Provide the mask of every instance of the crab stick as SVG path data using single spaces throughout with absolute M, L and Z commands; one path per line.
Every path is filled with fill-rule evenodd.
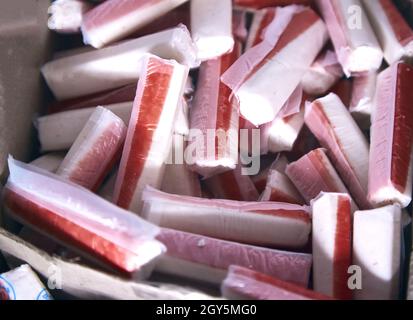
M 92 191 L 97 191 L 104 179 L 120 157 L 125 139 L 127 129 L 124 123 L 121 119 L 105 108 L 97 107 L 87 122 L 85 126 L 72 146 L 59 167 L 56 173 L 63 178 L 78 184 Z
M 125 41 L 103 49 L 87 52 L 51 61 L 41 68 L 47 83 L 57 99 L 61 100 L 79 97 L 112 89 L 137 82 L 140 75 L 140 60 L 148 53 L 154 54 L 165 59 L 173 59 L 192 68 L 198 66 L 196 55 L 196 50 L 189 33 L 185 26 L 181 26 L 136 39 Z
M 166 162 L 172 146 L 172 137 L 174 130 L 174 124 L 178 108 L 182 98 L 188 75 L 188 68 L 172 60 L 165 60 L 149 54 L 142 62 L 143 66 L 142 76 L 138 81 L 137 93 L 130 121 L 115 188 L 114 201 L 121 207 L 139 213 L 141 205 L 141 193 L 146 184 L 157 188 L 161 187 Z
M 47 171 L 53 173 L 55 173 L 61 164 L 65 156 L 65 154 L 61 152 L 53 152 L 44 155 L 32 161 L 30 164 L 36 167 Z
M 21 163 L 10 158 L 9 163 L 10 175 L 4 193 L 4 204 L 12 216 L 34 230 L 39 231 L 90 259 L 99 263 L 106 267 L 116 270 L 125 275 L 133 275 L 137 272 L 141 277 L 149 270 L 143 267 L 150 267 L 149 263 L 165 251 L 163 245 L 153 239 L 160 230 L 131 213 L 121 209 L 109 203 L 85 189 L 66 181 L 55 175 L 37 171 L 35 167 Z
M 271 276 L 250 268 L 249 269 L 239 266 L 234 265 L 229 268 L 227 276 L 223 282 L 221 288 L 221 293 L 225 298 L 237 300 L 271 300 L 275 301 L 290 300 L 331 300 L 331 298 L 289 282 L 282 280 L 278 277 Z
M 313 62 L 327 41 L 327 32 L 323 22 L 314 11 L 308 8 L 297 6 L 283 7 L 276 8 L 276 17 L 266 30 L 261 43 L 250 49 L 227 70 L 222 77 L 223 82 L 231 88 L 239 102 L 241 115 L 255 126 L 261 125 L 273 121 L 285 103 L 299 84 L 305 72 Z M 272 85 L 268 86 L 268 79 L 271 79 Z
M 267 182 L 264 192 L 260 195 L 260 201 L 280 202 L 300 205 L 304 205 L 304 201 L 296 188 L 286 174 L 275 169 L 270 169 Z
M 88 108 L 63 112 L 44 116 L 37 119 L 36 124 L 38 132 L 38 136 L 41 146 L 42 152 L 68 150 L 73 144 L 86 124 L 88 120 L 96 109 L 96 107 L 91 108 Z M 120 118 L 125 124 L 129 123 L 133 102 L 127 102 L 113 105 L 105 105 L 104 107 Z
M 327 93 L 333 86 L 343 75 L 343 71 L 341 66 L 337 58 L 336 52 L 328 47 L 322 51 L 306 73 L 301 81 L 303 88 L 304 92 L 310 95 L 315 96 L 319 96 Z
M 400 62 L 393 65 L 379 75 L 377 86 L 376 109 L 373 115 L 371 134 L 371 150 L 369 171 L 369 199 L 376 206 L 397 203 L 403 207 L 407 207 L 412 199 L 413 153 L 413 113 L 411 108 L 413 101 L 413 92 L 410 87 L 413 82 L 413 68 L 409 65 Z
M 263 40 L 264 32 L 266 29 L 273 21 L 276 17 L 276 13 L 277 9 L 275 8 L 265 8 L 267 9 L 258 10 L 253 13 L 253 17 L 248 37 L 246 46 L 246 50 L 247 50 L 259 44 Z
M 49 29 L 59 33 L 67 34 L 80 32 L 80 28 L 85 14 L 94 7 L 86 1 L 78 0 L 58 0 L 53 2 L 52 3 L 48 10 L 50 17 L 48 21 L 48 25 Z
M 387 0 L 369 1 L 363 0 L 363 4 L 383 49 L 385 58 L 388 63 L 391 64 L 401 59 L 409 59 L 413 58 L 413 30 L 409 25 L 391 0 Z
M 271 168 L 269 167 L 267 167 L 263 169 L 256 175 L 251 177 L 251 179 L 253 182 L 257 190 L 260 194 L 263 193 L 266 187 L 267 183 L 267 179 Z
M 110 0 L 104 2 L 87 13 L 83 19 L 81 28 L 85 44 L 88 44 L 96 48 L 101 48 L 110 43 L 121 40 L 135 31 L 184 3 L 189 0 L 171 0 L 167 1 L 151 0 Z
M 234 242 L 225 241 L 194 234 L 168 229 L 162 229 L 157 239 L 163 243 L 167 249 L 167 254 L 160 259 L 156 266 L 157 271 L 204 282 L 215 284 L 220 284 L 225 277 L 228 268 L 234 264 L 256 270 L 295 284 L 302 287 L 307 287 L 311 268 L 312 259 L 310 254 L 294 253 L 246 245 Z
M 247 12 L 244 10 L 233 10 L 233 22 L 232 28 L 235 42 L 236 41 L 240 41 L 244 45 L 247 40 L 248 36 L 247 21 Z
M 230 171 L 214 176 L 204 181 L 206 185 L 216 199 L 222 199 L 244 201 L 257 201 L 259 197 L 259 194 L 250 176 L 242 174 L 242 164 L 239 162 L 235 170 Z
M 348 285 L 348 271 L 352 261 L 352 220 L 351 199 L 347 194 L 329 193 L 322 193 L 319 197 L 312 202 L 312 240 L 313 264 L 313 280 L 314 290 L 328 296 L 343 300 L 352 300 L 352 293 Z
M 198 131 L 200 135 L 196 139 L 202 139 L 200 150 L 197 151 L 191 164 L 194 171 L 206 178 L 226 171 L 235 169 L 238 159 L 238 139 L 239 117 L 236 102 L 231 96 L 231 91 L 225 84 L 220 81 L 220 77 L 233 63 L 239 57 L 241 48 L 238 42 L 232 52 L 219 58 L 207 61 L 201 65 L 197 88 L 191 109 L 190 118 L 190 127 L 192 132 Z
M 374 106 L 374 99 L 376 91 L 377 76 L 377 72 L 370 72 L 358 76 L 353 79 L 351 100 L 349 109 L 352 115 L 362 128 L 369 128 L 371 123 L 371 116 Z
M 184 155 L 184 151 L 187 146 L 187 143 L 181 135 L 175 133 L 171 150 L 171 163 L 168 162 L 165 168 L 165 172 L 163 177 L 161 190 L 168 193 L 187 196 L 200 197 L 202 196 L 200 181 L 198 175 L 189 169 L 185 163 L 183 155 Z
M 361 268 L 361 289 L 354 292 L 355 299 L 360 300 L 391 300 L 398 299 L 399 291 L 400 268 L 401 254 L 401 210 L 399 206 L 395 205 L 368 211 L 359 211 L 355 213 L 354 218 L 353 245 L 353 264 Z
M 253 9 L 260 9 L 268 7 L 272 7 L 285 6 L 293 4 L 310 5 L 312 1 L 313 0 L 234 0 L 234 5 Z
M 204 61 L 216 58 L 228 53 L 233 49 L 234 43 L 232 24 L 232 4 L 231 0 L 191 0 L 191 34 L 198 51 L 198 59 Z
M 363 209 L 368 209 L 372 207 L 367 199 L 368 174 L 369 160 L 369 145 L 367 140 L 347 109 L 336 94 L 329 94 L 307 106 L 305 120 L 307 125 L 319 141 L 322 146 L 328 150 L 331 159 L 334 165 L 359 207 Z
M 319 9 L 325 21 L 339 61 L 341 63 L 344 73 L 348 76 L 363 72 L 374 71 L 379 69 L 383 60 L 383 53 L 373 30 L 363 8 L 360 0 L 316 0 Z
M 265 202 L 242 202 L 227 200 L 215 200 L 179 196 L 163 193 L 147 186 L 143 194 L 144 207 L 142 211 L 142 216 L 153 223 L 166 228 L 171 228 L 221 239 L 255 245 L 272 247 L 277 248 L 300 249 L 306 245 L 311 227 L 310 215 L 306 207 L 288 204 Z
M 339 193 L 348 194 L 349 192 L 327 156 L 324 149 L 317 149 L 312 151 L 295 162 L 288 165 L 286 171 L 287 175 L 304 198 L 308 204 L 322 192 L 331 193 Z M 357 209 L 355 205 L 353 209 Z

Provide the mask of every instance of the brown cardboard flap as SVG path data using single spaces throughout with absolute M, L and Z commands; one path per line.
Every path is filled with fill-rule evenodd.
M 0 228 L 0 247 L 2 251 L 18 259 L 26 262 L 45 279 L 61 279 L 62 288 L 64 292 L 78 298 L 85 299 L 110 299 L 133 300 L 149 299 L 154 300 L 163 300 L 214 299 L 209 296 L 191 289 L 170 285 L 154 283 L 141 283 L 125 280 L 72 262 L 66 261 L 57 257 L 53 257 L 27 243 L 5 230 Z M 52 295 L 54 290 L 50 290 Z

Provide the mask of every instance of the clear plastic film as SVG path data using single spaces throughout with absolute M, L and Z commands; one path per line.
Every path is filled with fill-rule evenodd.
M 87 190 L 72 183 L 63 180 L 59 177 L 30 165 L 19 162 L 10 157 L 9 162 L 10 175 L 6 186 L 5 191 L 9 190 L 34 203 L 50 210 L 55 214 L 94 233 L 124 249 L 136 254 L 142 253 L 140 247 L 148 241 L 152 242 L 154 237 L 159 233 L 159 229 L 155 226 L 124 210 L 119 208 Z M 18 216 L 20 212 L 13 212 Z M 159 253 L 163 250 L 159 247 Z M 40 226 L 43 224 L 39 221 Z
M 96 191 L 99 187 L 105 177 L 116 163 L 120 156 L 125 138 L 127 129 L 123 121 L 118 117 L 108 110 L 102 107 L 98 107 L 93 113 L 71 148 L 57 171 L 58 175 L 82 186 L 90 190 Z

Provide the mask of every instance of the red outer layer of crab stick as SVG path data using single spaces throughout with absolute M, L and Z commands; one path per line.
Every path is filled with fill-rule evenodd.
M 136 82 L 116 89 L 90 95 L 83 97 L 77 98 L 61 101 L 56 101 L 50 104 L 48 108 L 48 114 L 52 114 L 67 111 L 100 106 L 116 104 L 133 101 L 135 97 L 136 91 Z
M 349 192 L 327 156 L 324 149 L 317 149 L 312 151 L 295 162 L 289 164 L 286 170 L 287 175 L 304 198 L 308 204 L 322 192 L 349 194 Z M 355 205 L 353 209 L 357 209 Z
M 353 245 L 353 264 L 361 268 L 361 290 L 355 290 L 354 294 L 354 298 L 358 300 L 394 300 L 399 298 L 401 247 L 401 234 L 402 230 L 401 221 L 401 210 L 399 206 L 395 205 L 368 211 L 359 211 L 355 213 L 354 218 Z
M 229 268 L 227 276 L 222 284 L 221 289 L 222 294 L 225 298 L 239 300 L 270 300 L 274 301 L 291 300 L 331 300 L 331 298 L 316 292 L 307 289 L 292 283 L 281 280 L 280 277 L 269 275 L 239 266 L 234 265 Z
M 191 162 L 193 170 L 206 178 L 235 168 L 238 161 L 238 137 L 239 119 L 238 110 L 235 99 L 231 98 L 231 91 L 225 84 L 220 81 L 220 77 L 233 63 L 239 57 L 241 48 L 239 42 L 237 42 L 232 52 L 219 58 L 204 62 L 201 66 L 198 82 L 198 86 L 191 109 L 190 116 L 190 127 L 194 133 L 199 131 L 198 139 L 202 139 L 202 148 L 196 152 Z
M 259 44 L 259 43 L 265 39 L 263 38 L 265 29 L 272 23 L 276 16 L 277 8 L 268 8 L 266 9 L 258 10 L 253 13 L 253 18 L 248 37 L 246 46 L 246 50 L 247 50 Z
M 242 164 L 239 162 L 235 170 L 228 171 L 205 180 L 205 183 L 209 190 L 212 194 L 215 199 L 222 199 L 242 201 L 257 201 L 259 197 L 259 194 L 250 176 L 242 174 Z
M 232 28 L 235 41 L 240 41 L 243 45 L 247 41 L 248 35 L 249 33 L 247 27 L 247 12 L 244 10 L 233 10 L 232 17 L 233 21 L 232 24 Z
M 302 86 L 305 93 L 309 95 L 315 96 L 319 96 L 327 93 L 333 86 L 343 75 L 343 71 L 336 54 L 330 47 L 328 47 L 322 51 L 306 73 L 301 81 Z
M 412 109 L 413 93 L 411 86 L 413 82 L 413 67 L 404 63 L 396 63 L 381 73 L 378 78 L 376 101 L 376 109 L 373 115 L 371 135 L 371 147 L 369 181 L 369 200 L 376 206 L 397 203 L 403 207 L 407 207 L 412 200 L 413 152 L 413 113 Z
M 267 182 L 264 192 L 260 195 L 260 201 L 269 202 L 267 201 L 276 202 L 280 202 L 300 205 L 304 205 L 305 202 L 300 194 L 296 188 L 286 174 L 275 169 L 270 169 Z
M 121 207 L 139 213 L 141 205 L 141 193 L 146 184 L 157 188 L 161 187 L 166 161 L 171 150 L 176 114 L 181 101 L 188 75 L 188 68 L 172 60 L 165 60 L 151 55 L 144 58 L 142 76 L 139 81 L 135 100 L 119 170 L 114 195 L 114 201 Z
M 329 193 L 322 193 L 319 197 L 312 202 L 312 241 L 313 263 L 313 282 L 314 290 L 337 299 L 348 300 L 352 300 L 352 292 L 349 288 L 348 283 L 349 276 L 348 271 L 352 261 L 352 210 L 351 199 L 347 194 Z
M 343 68 L 344 73 L 348 76 L 353 75 L 356 73 L 378 70 L 382 63 L 383 57 L 383 53 L 374 32 L 364 11 L 360 0 L 316 0 L 317 5 L 326 24 L 338 58 Z
M 307 207 L 282 203 L 264 202 L 243 202 L 227 200 L 215 200 L 179 196 L 163 193 L 147 186 L 143 195 L 144 207 L 141 215 L 148 220 L 160 226 L 236 242 L 278 248 L 301 249 L 307 244 L 311 225 L 311 219 Z
M 263 193 L 266 187 L 267 183 L 267 179 L 271 168 L 269 167 L 263 169 L 256 175 L 251 177 L 251 179 L 253 182 L 257 190 L 260 194 Z
M 67 34 L 80 32 L 80 28 L 85 14 L 94 7 L 87 2 L 79 0 L 57 0 L 52 3 L 48 10 L 50 17 L 48 21 L 48 25 L 49 29 L 59 33 Z
M 335 94 L 329 94 L 329 95 L 315 101 L 306 107 L 306 124 L 317 138 L 322 146 L 328 150 L 331 160 L 359 207 L 363 209 L 370 209 L 371 206 L 367 198 L 369 156 L 369 145 L 367 140 L 347 109 Z
M 141 277 L 145 272 L 144 267 L 165 251 L 163 245 L 153 238 L 158 234 L 159 229 L 136 216 L 109 203 L 85 189 L 64 180 L 55 175 L 40 170 L 9 158 L 10 177 L 4 191 L 4 203 L 10 214 L 21 222 L 38 231 L 83 254 L 82 255 L 107 267 L 112 268 L 126 275 L 142 271 Z
M 30 164 L 34 166 L 43 170 L 45 170 L 52 173 L 55 173 L 61 164 L 65 156 L 65 152 L 53 152 L 44 155 L 32 161 Z
M 111 43 L 124 38 L 140 28 L 146 25 L 170 11 L 174 9 L 188 0 L 171 0 L 167 1 L 155 0 L 109 0 L 96 7 L 85 15 L 81 26 L 84 42 L 96 48 L 100 48 Z
M 198 175 L 189 169 L 184 160 L 184 153 L 187 143 L 181 135 L 175 133 L 171 150 L 170 163 L 169 161 L 165 168 L 165 172 L 163 177 L 161 190 L 165 192 L 180 195 L 196 197 L 202 197 L 201 184 Z
M 250 8 L 255 9 L 260 9 L 268 7 L 275 7 L 293 5 L 291 4 L 310 5 L 312 2 L 312 0 L 234 0 L 234 5 L 242 7 Z
M 63 112 L 45 116 L 38 118 L 36 122 L 36 126 L 38 131 L 38 136 L 41 146 L 42 152 L 53 151 L 68 150 L 75 141 L 91 116 L 96 109 L 96 107 L 88 108 Z M 128 102 L 117 104 L 103 106 L 122 119 L 124 123 L 129 123 L 133 102 Z
M 298 286 L 307 287 L 311 268 L 312 258 L 309 254 L 294 253 L 246 245 L 234 242 L 225 241 L 193 234 L 177 231 L 170 229 L 162 229 L 157 238 L 160 241 L 167 247 L 167 254 L 162 257 L 156 266 L 156 270 L 162 272 L 188 278 L 195 280 L 216 284 L 220 284 L 225 277 L 229 267 L 234 264 L 253 269 L 279 278 L 286 281 L 294 283 Z
M 413 58 L 413 30 L 405 20 L 395 5 L 392 0 L 387 0 L 369 1 L 363 0 L 363 4 L 383 49 L 385 58 L 388 63 L 391 64 L 403 58 L 409 59 Z
M 214 59 L 228 53 L 233 49 L 234 43 L 232 24 L 232 5 L 231 0 L 210 0 L 206 1 L 202 0 L 191 0 L 191 34 L 196 46 L 198 50 L 198 58 L 203 61 Z
M 369 72 L 353 78 L 352 95 L 349 109 L 351 113 L 355 119 L 362 128 L 369 128 L 371 124 L 371 116 L 373 108 L 375 93 L 376 93 L 377 73 L 375 72 Z
M 196 50 L 189 33 L 185 26 L 181 26 L 136 39 L 125 41 L 103 49 L 82 53 L 48 62 L 42 69 L 42 73 L 47 83 L 57 99 L 62 100 L 79 97 L 121 87 L 136 82 L 140 75 L 140 64 L 141 58 L 150 53 L 165 59 L 176 59 L 180 63 L 196 68 L 199 64 L 196 57 Z
M 122 152 L 122 148 L 126 137 L 127 128 L 121 119 L 105 108 L 98 107 L 91 116 L 59 167 L 56 173 L 63 178 L 71 181 L 93 191 L 97 191 L 104 179 L 108 174 L 119 159 Z
M 327 33 L 324 23 L 311 9 L 298 6 L 290 6 L 276 9 L 276 17 L 267 28 L 262 42 L 249 50 L 226 71 L 222 77 L 223 82 L 229 86 L 233 91 L 240 104 L 240 112 L 243 117 L 256 126 L 270 122 L 275 118 L 288 99 L 299 84 L 303 75 L 313 62 L 327 40 Z M 273 85 L 268 85 L 268 78 L 272 79 Z

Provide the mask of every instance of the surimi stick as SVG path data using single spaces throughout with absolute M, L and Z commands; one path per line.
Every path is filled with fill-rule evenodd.
M 313 223 L 312 236 L 313 268 L 313 280 L 314 290 L 328 296 L 343 300 L 352 300 L 352 293 L 348 285 L 348 280 L 349 276 L 348 271 L 352 261 L 352 220 L 351 199 L 347 194 L 327 193 L 322 193 L 319 197 L 312 202 L 312 219 Z
M 56 101 L 49 105 L 48 110 L 48 114 L 51 114 L 68 111 L 99 106 L 103 106 L 122 103 L 126 102 L 130 102 L 134 100 L 136 92 L 136 82 L 116 89 L 98 93 L 78 98 L 71 99 L 60 101 Z
M 117 40 L 121 40 L 130 34 L 177 7 L 186 2 L 188 0 L 171 0 L 167 1 L 151 0 L 109 0 L 96 7 L 85 15 L 81 28 L 85 44 L 89 44 L 96 48 L 100 48 Z
M 187 143 L 181 135 L 175 133 L 171 150 L 171 162 L 166 165 L 165 172 L 163 177 L 161 190 L 167 193 L 197 197 L 201 197 L 202 195 L 201 187 L 198 175 L 189 169 L 185 163 L 183 156 Z
M 303 87 L 304 92 L 308 94 L 308 95 L 319 96 L 327 93 L 330 88 L 343 76 L 343 71 L 341 66 L 334 51 L 327 47 L 317 58 L 306 73 L 301 81 L 301 84 Z
M 235 42 L 236 41 L 240 41 L 244 45 L 248 37 L 247 20 L 247 12 L 244 10 L 233 10 L 233 23 L 232 28 Z
M 197 89 L 190 113 L 190 128 L 194 131 L 199 131 L 200 136 L 198 138 L 202 139 L 202 143 L 191 162 L 192 168 L 194 171 L 206 178 L 235 168 L 238 161 L 238 139 L 239 117 L 236 102 L 231 96 L 231 91 L 225 84 L 220 81 L 220 77 L 234 62 L 239 57 L 241 48 L 239 42 L 237 42 L 232 52 L 217 59 L 209 60 L 201 65 Z
M 339 61 L 343 68 L 344 73 L 348 76 L 353 75 L 356 73 L 378 70 L 382 63 L 383 57 L 383 53 L 368 19 L 364 11 L 360 0 L 316 0 L 319 9 L 325 21 Z
M 369 128 L 371 121 L 371 116 L 374 106 L 374 99 L 376 92 L 377 72 L 369 72 L 358 76 L 353 78 L 351 101 L 349 110 L 353 116 L 362 128 Z
M 174 124 L 179 104 L 182 98 L 189 71 L 187 67 L 172 60 L 170 61 L 150 55 L 143 59 L 142 76 L 138 83 L 137 92 L 132 113 L 115 188 L 114 201 L 121 207 L 139 213 L 141 205 L 141 193 L 144 187 L 148 185 L 159 188 L 164 174 L 165 164 L 171 149 Z
M 140 75 L 140 60 L 148 53 L 154 54 L 165 59 L 175 59 L 179 62 L 190 67 L 197 67 L 196 50 L 186 27 L 181 25 L 175 28 L 132 40 L 122 42 L 106 48 L 55 60 L 48 63 L 42 68 L 42 73 L 55 96 L 59 100 L 74 98 L 116 88 L 136 82 Z
M 91 108 L 88 108 L 63 112 L 44 116 L 37 119 L 36 124 L 38 132 L 38 136 L 41 146 L 42 152 L 66 150 L 70 148 L 77 138 L 96 108 L 95 106 Z M 127 102 L 113 105 L 105 105 L 104 107 L 122 119 L 125 124 L 129 123 L 133 102 Z
M 160 259 L 156 266 L 156 270 L 162 272 L 209 283 L 216 284 L 220 284 L 225 277 L 227 269 L 234 264 L 255 269 L 256 270 L 296 284 L 301 287 L 307 287 L 311 268 L 312 259 L 311 255 L 307 254 L 295 253 L 251 246 L 233 242 L 225 241 L 194 234 L 187 233 L 170 229 L 163 229 L 157 238 L 160 241 L 167 247 L 167 254 Z
M 304 198 L 308 204 L 322 192 L 331 193 L 337 193 L 350 194 L 327 156 L 324 149 L 317 149 L 312 151 L 295 162 L 288 165 L 286 171 L 287 175 Z M 357 210 L 357 206 L 352 201 L 353 211 Z
M 357 290 L 353 293 L 356 300 L 391 300 L 398 299 L 399 291 L 400 264 L 401 244 L 401 210 L 399 206 L 395 205 L 368 211 L 359 211 L 355 213 L 354 218 L 353 251 L 353 264 L 361 268 L 362 283 L 361 290 Z
M 242 202 L 227 200 L 215 200 L 179 196 L 163 193 L 147 186 L 143 194 L 144 207 L 142 211 L 142 217 L 160 226 L 222 239 L 255 245 L 282 248 L 300 249 L 306 245 L 311 227 L 310 215 L 306 207 L 288 204 L 266 202 Z
M 61 164 L 65 156 L 65 154 L 61 152 L 55 152 L 53 153 L 49 153 L 36 159 L 29 164 L 52 173 L 55 173 Z
M 413 100 L 413 92 L 410 87 L 413 82 L 413 67 L 401 62 L 393 65 L 381 73 L 378 78 L 375 105 L 376 109 L 373 114 L 371 132 L 371 148 L 369 172 L 369 199 L 375 206 L 379 206 L 397 203 L 403 207 L 407 207 L 412 200 L 413 152 L 413 114 L 411 107 Z
M 311 4 L 312 0 L 234 0 L 234 5 L 242 7 L 250 8 L 255 9 L 260 9 L 268 7 L 272 7 L 285 6 L 293 4 L 298 4 L 307 5 Z
M 121 119 L 105 108 L 98 107 L 91 116 L 59 167 L 56 174 L 63 178 L 71 181 L 93 191 L 97 191 L 104 179 L 120 157 L 126 136 L 127 129 L 124 123 Z
M 241 115 L 255 126 L 270 122 L 275 118 L 285 103 L 299 84 L 305 72 L 310 66 L 327 40 L 327 33 L 324 23 L 311 9 L 297 6 L 291 6 L 283 8 L 276 8 L 276 18 L 267 28 L 262 42 L 249 50 L 228 69 L 222 77 L 223 82 L 231 88 L 239 101 Z M 268 86 L 268 78 L 272 79 L 273 85 Z
M 261 170 L 259 174 L 252 177 L 251 178 L 257 190 L 260 194 L 265 190 L 267 182 L 267 180 L 271 167 L 264 168 L 266 169 Z
M 265 29 L 272 23 L 276 16 L 276 8 L 268 8 L 266 9 L 258 10 L 253 13 L 253 18 L 248 37 L 246 46 L 246 50 L 247 50 L 255 46 L 265 39 L 263 38 Z
M 257 201 L 259 197 L 259 194 L 250 176 L 242 174 L 242 165 L 239 160 L 239 162 L 235 170 L 230 171 L 214 176 L 204 181 L 206 185 L 216 199 L 222 199 L 244 201 Z
M 413 31 L 391 0 L 387 0 L 369 1 L 363 0 L 363 4 L 383 49 L 385 58 L 388 63 L 391 64 L 401 59 L 408 59 L 413 58 Z
M 264 201 L 281 202 L 300 205 L 305 204 L 303 199 L 289 178 L 283 173 L 275 169 L 271 169 L 268 178 L 266 187 L 264 191 L 260 197 L 260 201 Z
M 336 95 L 331 93 L 307 106 L 305 120 L 307 125 L 319 141 L 321 145 L 329 151 L 329 155 L 334 165 L 359 207 L 363 209 L 367 209 L 372 208 L 367 198 L 369 155 L 369 145 L 365 137 L 347 109 Z
M 164 247 L 153 238 L 160 230 L 136 216 L 109 203 L 85 189 L 69 182 L 64 181 L 57 176 L 24 164 L 9 158 L 10 176 L 4 192 L 4 203 L 10 214 L 17 219 L 32 228 L 58 241 L 68 247 L 74 249 L 91 260 L 118 271 L 125 275 L 132 275 L 139 271 L 143 277 L 145 271 L 143 267 L 163 253 Z
M 233 265 L 229 269 L 227 276 L 222 284 L 221 289 L 222 295 L 226 298 L 233 300 L 271 300 L 275 301 L 290 300 L 331 300 L 331 298 L 286 281 L 280 280 L 280 277 L 275 277 L 249 269 L 242 267 Z
M 59 0 L 52 2 L 47 12 L 51 15 L 48 21 L 48 25 L 49 29 L 55 31 L 59 33 L 76 33 L 80 32 L 80 28 L 85 14 L 94 7 L 86 1 L 76 0 Z
M 191 34 L 198 50 L 198 59 L 204 61 L 216 58 L 231 51 L 234 45 L 234 40 L 232 32 L 232 4 L 231 0 L 191 0 Z

